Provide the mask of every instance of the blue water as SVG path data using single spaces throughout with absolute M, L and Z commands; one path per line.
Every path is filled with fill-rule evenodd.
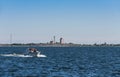
M 10 57 L 0 56 L 0 77 L 120 77 L 120 47 L 60 47 L 62 48 L 56 47 L 37 47 L 38 50 L 41 50 L 41 53 L 47 56 L 47 57 L 44 58 L 40 57 L 39 58 L 35 57 Z M 6 54 L 15 53 L 19 54 L 24 53 L 27 47 L 0 47 L 0 54 Z

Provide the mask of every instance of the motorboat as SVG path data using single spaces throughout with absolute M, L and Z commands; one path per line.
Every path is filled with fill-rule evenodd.
M 0 56 L 15 57 L 45 57 L 47 56 L 39 53 L 41 52 L 34 48 L 28 48 L 24 54 L 15 54 L 17 53 L 9 54 L 0 54 Z
M 34 48 L 28 48 L 26 51 L 28 52 L 23 55 L 27 56 L 29 56 L 27 55 L 34 57 L 47 57 L 44 55 L 39 53 L 41 52 Z

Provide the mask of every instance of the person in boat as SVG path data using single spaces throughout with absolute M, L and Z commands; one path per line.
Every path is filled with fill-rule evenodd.
M 38 56 L 36 55 L 40 53 L 41 52 L 37 51 L 37 49 L 33 48 L 28 48 L 28 49 L 27 51 L 28 55 L 34 56 Z
M 29 48 L 29 52 L 33 52 L 31 53 L 36 52 L 37 52 L 37 49 L 33 48 Z

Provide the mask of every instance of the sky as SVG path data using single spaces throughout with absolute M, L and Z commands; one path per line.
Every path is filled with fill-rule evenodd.
M 69 42 L 81 44 L 85 44 L 102 43 L 106 42 L 109 43 L 120 43 L 120 0 L 0 0 L 0 43 L 10 43 L 10 35 L 12 35 L 12 42 L 15 43 L 33 43 L 31 42 L 38 43 L 45 43 L 50 41 L 53 40 L 53 36 L 56 36 L 56 41 L 58 41 L 58 43 L 61 37 L 63 38 L 65 43 L 69 43 Z

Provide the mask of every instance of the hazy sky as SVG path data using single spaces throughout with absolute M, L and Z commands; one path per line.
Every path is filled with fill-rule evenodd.
M 63 37 L 65 42 L 82 43 L 101 43 L 105 42 L 112 43 L 120 43 L 120 0 L 0 0 L 0 43 L 9 43 L 10 41 L 10 34 L 12 34 L 13 42 L 19 43 L 23 43 L 38 42 L 47 42 L 53 39 L 54 34 L 56 37 L 56 41 L 59 41 L 59 37 Z

